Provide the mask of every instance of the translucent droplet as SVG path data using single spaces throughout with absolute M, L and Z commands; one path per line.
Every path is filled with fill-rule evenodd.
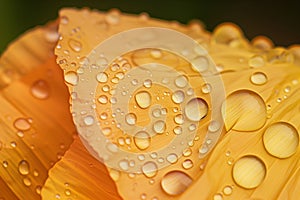
M 149 178 L 150 178 L 154 177 L 157 173 L 158 168 L 157 167 L 156 163 L 151 161 L 149 161 L 145 163 L 142 167 L 142 171 L 145 176 Z
M 36 186 L 35 190 L 37 194 L 41 195 L 39 194 L 41 194 L 42 187 L 38 185 L 39 186 Z
M 175 80 L 175 85 L 180 88 L 182 88 L 186 87 L 186 86 L 188 83 L 188 79 L 185 75 L 182 75 L 178 76 Z
M 150 88 L 152 85 L 152 81 L 150 79 L 146 79 L 148 80 L 145 80 L 143 84 L 145 86 L 143 87 Z
M 291 91 L 291 87 L 290 86 L 286 86 L 284 89 L 284 90 L 285 93 L 289 93 Z
M 98 98 L 98 102 L 102 104 L 106 104 L 108 101 L 108 100 L 107 96 L 103 95 L 102 95 Z
M 65 191 L 64 191 L 66 196 L 70 196 L 71 194 L 71 193 L 70 189 L 65 189 Z
M 182 133 L 182 127 L 178 126 L 176 126 L 173 130 L 174 134 L 179 135 Z
M 138 106 L 144 109 L 147 108 L 151 105 L 151 96 L 148 92 L 144 91 L 140 91 L 142 92 L 138 92 L 135 96 L 135 99 Z
M 192 121 L 199 121 L 207 115 L 208 111 L 208 106 L 206 102 L 203 99 L 199 98 L 193 98 L 186 104 L 185 109 L 185 114 L 188 119 Z
M 201 89 L 204 94 L 207 94 L 211 92 L 211 88 L 212 89 L 210 84 L 209 83 L 205 83 L 207 84 L 202 85 Z
M 258 55 L 254 55 L 256 56 L 251 57 L 248 62 L 248 65 L 251 67 L 261 67 L 265 65 L 265 61 L 263 57 Z
M 258 85 L 262 85 L 266 83 L 268 79 L 267 78 L 267 77 L 264 73 L 260 72 L 256 72 L 252 74 L 250 78 L 250 80 L 253 84 Z
M 31 186 L 32 183 L 30 179 L 26 177 L 26 178 L 23 179 L 23 181 L 24 185 L 28 187 Z
M 23 161 L 20 161 L 18 166 L 18 170 L 21 175 L 28 175 L 30 171 L 29 164 L 26 160 L 21 160 Z
M 150 54 L 153 58 L 158 59 L 162 57 L 162 53 L 161 50 L 157 49 L 154 49 L 150 51 Z
M 191 155 L 192 153 L 192 149 L 190 148 L 188 148 L 184 150 L 182 154 L 183 154 L 183 156 L 187 157 Z
M 105 112 L 104 112 L 100 114 L 100 118 L 103 120 L 106 120 L 108 116 L 109 115 Z
M 161 109 L 157 108 L 158 109 L 154 109 L 152 112 L 153 117 L 156 117 L 157 118 L 161 116 Z
M 144 131 L 139 131 L 141 132 L 136 133 L 134 137 L 134 142 L 137 147 L 141 150 L 145 150 L 146 149 L 150 146 L 151 140 L 151 139 L 148 133 Z
M 137 118 L 135 114 L 133 113 L 128 113 L 125 117 L 126 123 L 130 125 L 135 125 L 136 123 Z
M 145 200 L 147 197 L 147 195 L 143 193 L 143 194 L 140 195 L 140 199 L 143 200 Z
M 168 155 L 166 159 L 169 163 L 173 164 L 177 162 L 178 161 L 178 157 L 177 154 L 173 153 L 172 153 Z
M 299 135 L 296 129 L 291 125 L 285 122 L 278 122 L 270 125 L 265 131 L 265 132 L 263 136 L 263 142 L 267 152 L 276 157 L 281 158 L 287 158 L 291 156 L 297 151 L 299 144 Z
M 49 97 L 49 90 L 50 90 L 49 86 L 46 81 L 42 80 L 39 80 L 34 82 L 31 88 L 31 94 L 38 99 L 45 99 Z
M 60 23 L 65 25 L 68 24 L 69 20 L 67 16 L 62 16 L 60 19 Z
M 179 114 L 175 116 L 174 119 L 175 123 L 180 124 L 180 125 L 184 123 L 184 118 L 182 114 Z
M 213 121 L 215 120 L 211 121 L 208 127 L 208 130 L 211 132 L 215 132 L 219 130 L 221 125 L 220 124 L 218 121 Z
M 70 48 L 74 51 L 76 52 L 80 52 L 82 48 L 82 46 L 81 42 L 78 41 L 73 39 L 70 39 L 68 43 Z
M 101 72 L 97 74 L 96 78 L 98 82 L 102 83 L 106 83 L 108 79 L 108 75 L 104 72 Z
M 164 192 L 169 195 L 174 196 L 182 194 L 190 185 L 192 182 L 192 178 L 187 175 L 186 173 L 179 171 L 171 171 L 164 175 L 164 176 L 161 181 L 161 186 Z
M 126 160 L 122 160 L 119 162 L 119 166 L 122 170 L 127 171 L 129 168 L 129 162 Z
M 183 102 L 185 97 L 185 95 L 183 91 L 179 90 L 177 91 L 175 91 L 172 95 L 172 99 L 174 103 L 179 104 Z
M 120 21 L 120 12 L 118 10 L 114 9 L 115 10 L 112 10 L 108 13 L 107 14 L 105 17 L 106 22 L 111 25 L 115 25 L 119 23 Z
M 66 73 L 64 77 L 66 83 L 67 82 L 69 84 L 73 85 L 77 85 L 79 80 L 79 78 L 76 72 L 72 71 L 70 71 Z
M 89 115 L 85 117 L 84 116 L 83 122 L 84 120 L 85 125 L 89 126 L 93 124 L 94 122 L 94 117 Z
M 262 160 L 255 156 L 244 156 L 235 162 L 232 173 L 234 181 L 240 186 L 245 188 L 248 189 L 252 189 L 257 187 L 261 184 L 265 177 L 266 173 L 266 167 Z
M 31 128 L 31 124 L 28 122 L 29 121 L 23 118 L 19 118 L 15 120 L 14 123 L 14 127 L 21 131 L 25 131 L 30 129 Z
M 166 125 L 164 121 L 160 120 L 153 123 L 153 129 L 155 132 L 156 133 L 160 134 L 164 132 L 166 128 Z
M 203 72 L 207 70 L 209 66 L 209 62 L 207 58 L 204 56 L 198 56 L 192 60 L 192 67 L 195 71 L 199 72 Z
M 182 167 L 185 169 L 189 169 L 193 167 L 193 161 L 189 159 L 188 159 L 184 160 L 184 162 L 182 163 Z
M 231 195 L 232 194 L 233 188 L 230 186 L 225 186 L 223 189 L 223 193 L 226 195 Z
M 218 193 L 213 196 L 213 200 L 223 200 L 223 195 L 219 193 Z
M 3 161 L 2 164 L 4 168 L 7 168 L 8 166 L 8 162 L 7 161 Z
M 105 127 L 107 128 L 103 128 L 102 131 L 103 135 L 108 136 L 111 134 L 111 130 L 112 131 L 110 127 Z

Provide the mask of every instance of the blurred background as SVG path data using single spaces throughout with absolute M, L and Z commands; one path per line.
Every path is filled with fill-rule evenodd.
M 4 51 L 8 44 L 25 31 L 38 25 L 43 25 L 48 21 L 57 18 L 58 10 L 63 7 L 88 7 L 106 11 L 112 8 L 118 8 L 123 12 L 134 13 L 138 14 L 142 12 L 147 12 L 152 17 L 170 20 L 176 20 L 182 23 L 186 23 L 193 19 L 199 19 L 205 24 L 207 29 L 211 31 L 219 24 L 223 22 L 232 22 L 238 24 L 242 29 L 249 40 L 258 35 L 265 35 L 272 39 L 277 46 L 282 46 L 287 47 L 293 44 L 300 44 L 300 1 L 284 0 L 286 1 L 258 0 L 212 0 L 208 1 L 196 0 L 104 0 L 28 0 L 24 1 L 20 0 L 0 0 L 0 54 Z

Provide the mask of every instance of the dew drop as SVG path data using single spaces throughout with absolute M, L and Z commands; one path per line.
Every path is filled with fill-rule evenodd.
M 147 108 L 151 105 L 151 96 L 148 92 L 144 91 L 140 91 L 142 92 L 138 92 L 135 96 L 135 99 L 138 106 L 144 109 Z
M 84 116 L 83 122 L 84 120 L 85 125 L 89 126 L 93 124 L 94 122 L 94 117 L 90 115 L 89 115 L 85 117 Z
M 129 168 L 129 162 L 126 160 L 122 160 L 119 162 L 119 166 L 122 170 L 127 171 Z
M 278 122 L 270 125 L 265 131 L 263 137 L 263 142 L 266 149 L 268 153 L 276 157 L 281 158 L 287 158 L 291 156 L 297 151 L 299 144 L 299 135 L 297 131 L 293 126 L 288 123 L 284 122 Z
M 209 62 L 207 58 L 204 56 L 198 56 L 192 60 L 192 67 L 195 71 L 199 72 L 203 72 L 207 70 L 209 66 Z
M 182 133 L 182 127 L 178 126 L 176 126 L 173 130 L 174 134 L 179 135 Z
M 204 83 L 206 84 L 202 85 L 201 89 L 204 94 L 207 94 L 211 92 L 211 85 L 208 83 Z
M 225 186 L 223 189 L 223 193 L 226 195 L 231 195 L 232 194 L 233 188 L 230 186 Z
M 7 161 L 3 161 L 2 164 L 4 168 L 7 168 L 8 166 L 8 162 Z
M 219 193 L 218 193 L 213 196 L 213 200 L 223 200 L 223 195 Z
M 152 58 L 158 59 L 162 57 L 162 53 L 161 50 L 157 49 L 154 49 L 150 51 L 150 56 L 151 54 Z
M 133 113 L 129 113 L 125 116 L 125 120 L 127 124 L 131 125 L 135 125 L 136 123 L 137 118 L 135 114 Z
M 28 187 L 31 186 L 32 183 L 30 179 L 26 177 L 26 178 L 23 179 L 23 181 L 24 185 Z
M 164 121 L 160 120 L 153 123 L 153 128 L 154 132 L 160 134 L 164 132 L 166 128 L 166 125 Z
M 248 62 L 248 65 L 251 67 L 261 67 L 265 65 L 265 61 L 263 57 L 258 55 L 254 55 L 256 56 L 251 57 Z
M 46 81 L 42 80 L 37 80 L 39 81 L 36 81 L 32 84 L 31 89 L 31 93 L 35 98 L 40 99 L 45 99 L 49 97 L 49 86 Z
M 258 85 L 262 85 L 266 83 L 268 79 L 267 78 L 267 77 L 264 73 L 260 72 L 256 72 L 252 74 L 250 78 L 250 80 L 253 84 Z
M 199 121 L 207 115 L 208 111 L 208 106 L 206 102 L 203 99 L 199 98 L 193 98 L 186 104 L 185 109 L 185 114 L 188 119 L 192 121 Z
M 19 118 L 15 120 L 14 123 L 14 127 L 21 131 L 25 131 L 30 129 L 31 128 L 31 124 L 28 122 L 29 121 L 23 118 Z
M 169 163 L 173 164 L 177 162 L 178 161 L 178 157 L 177 154 L 173 153 L 172 153 L 168 155 L 166 159 Z
M 111 129 L 110 127 L 105 127 L 107 128 L 103 128 L 102 131 L 103 135 L 106 136 L 110 135 L 112 130 Z
M 183 91 L 179 90 L 177 91 L 175 91 L 172 95 L 172 99 L 174 103 L 179 104 L 183 102 L 185 97 L 185 95 Z
M 187 160 L 184 160 L 183 164 L 182 162 L 182 167 L 187 170 L 188 169 L 192 168 L 193 166 L 193 161 L 189 159 L 185 159 Z
M 150 79 L 146 79 L 148 80 L 145 80 L 143 84 L 145 86 L 143 87 L 150 88 L 152 85 L 152 81 Z
M 69 20 L 67 16 L 62 16 L 60 19 L 61 24 L 65 24 L 64 25 L 68 24 Z
M 187 175 L 186 173 L 179 171 L 171 171 L 164 175 L 164 176 L 161 181 L 161 186 L 164 192 L 168 194 L 169 195 L 174 196 L 182 194 L 190 185 L 192 182 L 192 178 Z
M 115 25 L 119 23 L 120 21 L 120 12 L 117 10 L 111 10 L 105 17 L 106 22 L 111 25 Z
M 213 121 L 215 120 L 211 121 L 208 127 L 208 130 L 211 132 L 215 132 L 219 130 L 221 125 L 220 124 L 218 121 Z
M 188 83 L 188 79 L 185 75 L 182 75 L 178 76 L 175 80 L 175 85 L 180 88 L 182 88 L 186 87 L 186 86 Z
M 68 43 L 69 47 L 74 51 L 76 52 L 80 52 L 82 48 L 82 46 L 81 42 L 78 41 L 73 39 L 70 39 Z
M 182 114 L 177 114 L 174 118 L 175 123 L 176 123 L 180 125 L 184 123 L 184 118 Z
M 107 96 L 103 95 L 102 95 L 98 98 L 98 102 L 102 104 L 106 104 L 108 101 L 108 100 Z
M 192 149 L 190 148 L 188 148 L 184 150 L 182 154 L 183 154 L 183 156 L 187 157 L 191 155 L 192 153 Z
M 79 78 L 76 72 L 72 71 L 70 71 L 66 73 L 64 77 L 66 83 L 67 82 L 69 84 L 73 85 L 77 85 L 79 80 Z
M 23 160 L 19 162 L 18 166 L 18 170 L 21 175 L 28 175 L 29 173 L 30 168 L 29 167 L 29 163 L 25 160 Z
M 100 83 L 106 83 L 108 79 L 108 76 L 105 72 L 101 72 L 97 74 L 96 77 L 97 81 Z
M 141 132 L 136 133 L 134 137 L 134 142 L 137 147 L 141 150 L 145 150 L 146 149 L 150 146 L 151 140 L 151 139 L 148 133 L 144 131 L 139 131 Z
M 68 189 L 67 189 L 64 191 L 66 196 L 70 196 L 71 195 L 71 191 Z
M 142 167 L 142 171 L 145 176 L 149 178 L 150 178 L 154 177 L 157 173 L 158 168 L 157 167 L 156 163 L 151 161 L 149 161 L 145 163 Z
M 233 167 L 232 175 L 234 180 L 238 185 L 247 189 L 252 189 L 257 187 L 261 184 L 265 177 L 266 173 L 266 167 L 262 160 L 255 156 L 244 156 L 236 161 Z

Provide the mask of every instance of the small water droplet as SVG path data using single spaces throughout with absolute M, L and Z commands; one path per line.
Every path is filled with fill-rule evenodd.
M 268 79 L 267 78 L 267 77 L 264 73 L 260 72 L 256 72 L 252 74 L 250 78 L 250 80 L 253 84 L 258 85 L 262 85 L 266 83 Z
M 212 88 L 210 84 L 208 83 L 206 83 L 202 85 L 201 89 L 204 94 L 206 94 L 210 93 Z
M 77 85 L 79 80 L 79 78 L 76 72 L 72 71 L 70 71 L 66 73 L 64 77 L 66 83 L 67 82 L 69 84 L 73 85 Z
M 119 166 L 122 170 L 127 171 L 129 168 L 129 162 L 126 160 L 122 160 L 119 162 Z
M 25 131 L 30 129 L 31 128 L 31 124 L 28 122 L 29 121 L 23 118 L 19 118 L 15 120 L 14 123 L 14 127 L 19 130 L 21 131 Z
M 142 92 L 138 92 L 135 96 L 135 99 L 138 106 L 144 109 L 147 108 L 151 105 L 151 96 L 148 92 L 144 91 L 140 91 Z
M 103 135 L 108 136 L 111 134 L 111 130 L 112 131 L 110 127 L 105 127 L 107 128 L 103 128 L 102 131 Z
M 31 186 L 32 183 L 30 179 L 26 177 L 26 178 L 23 179 L 23 181 L 24 185 L 28 187 Z
M 3 161 L 2 164 L 4 168 L 7 168 L 8 166 L 8 162 L 7 161 Z
M 85 125 L 89 126 L 93 124 L 94 122 L 94 117 L 90 115 L 89 115 L 85 117 L 84 116 L 83 122 L 84 120 Z
M 136 85 L 138 84 L 138 80 L 137 79 L 133 79 L 131 82 L 131 84 L 135 86 Z
M 108 101 L 108 100 L 107 96 L 103 95 L 102 95 L 98 98 L 98 102 L 102 104 L 106 104 Z
M 145 163 L 142 167 L 142 171 L 145 176 L 149 178 L 150 178 L 154 177 L 157 173 L 158 168 L 157 167 L 156 163 L 151 161 L 149 161 Z
M 262 56 L 256 55 L 252 57 L 251 57 L 248 62 L 248 65 L 251 67 L 261 67 L 265 65 L 265 60 Z
M 39 185 L 37 185 L 35 189 L 36 193 L 40 195 L 41 193 L 42 187 Z
M 185 95 L 183 91 L 179 90 L 177 91 L 175 91 L 172 95 L 172 99 L 174 103 L 179 104 L 183 102 L 185 97 Z
M 101 72 L 97 74 L 96 78 L 99 83 L 106 83 L 108 79 L 108 75 L 104 72 Z
M 178 76 L 175 80 L 175 85 L 180 88 L 182 88 L 186 87 L 186 86 L 188 83 L 188 79 L 185 75 L 182 75 Z
M 119 11 L 115 9 L 114 9 L 110 11 L 109 12 L 105 17 L 106 22 L 111 25 L 115 25 L 119 23 L 120 21 L 120 11 Z
M 223 200 L 223 195 L 219 193 L 218 193 L 214 195 L 213 200 Z
M 161 186 L 164 192 L 168 194 L 169 195 L 174 196 L 182 194 L 189 186 L 192 182 L 192 178 L 187 175 L 186 173 L 179 171 L 171 171 L 164 175 L 164 176 L 161 180 Z
M 203 99 L 199 98 L 194 98 L 190 100 L 185 107 L 185 114 L 188 119 L 192 121 L 199 121 L 207 115 L 208 111 L 208 106 L 206 102 Z
M 61 24 L 65 24 L 64 25 L 68 24 L 69 20 L 67 16 L 62 16 L 60 19 Z
M 65 189 L 65 191 L 64 191 L 66 196 L 70 196 L 71 194 L 71 190 L 69 189 Z
M 152 85 L 152 81 L 150 79 L 146 79 L 148 80 L 145 80 L 143 84 L 145 86 L 143 87 L 150 88 Z
M 160 120 L 153 123 L 153 129 L 155 132 L 156 133 L 160 134 L 164 132 L 166 128 L 166 125 L 164 121 Z
M 192 153 L 192 149 L 190 148 L 188 148 L 183 151 L 183 156 L 187 157 L 191 155 Z
M 141 132 L 136 133 L 134 137 L 134 142 L 137 147 L 141 150 L 145 150 L 146 149 L 150 146 L 151 140 L 151 139 L 148 133 L 144 131 L 139 131 Z
M 177 154 L 173 153 L 172 153 L 168 155 L 166 159 L 169 163 L 173 164 L 177 162 L 178 161 L 178 157 Z
M 176 126 L 173 130 L 174 134 L 179 135 L 182 133 L 182 127 L 178 126 Z
M 284 90 L 285 93 L 289 93 L 291 91 L 291 87 L 290 86 L 286 86 L 284 89 Z
M 73 39 L 70 39 L 68 43 L 69 47 L 74 51 L 76 52 L 80 52 L 82 48 L 82 46 L 81 42 L 78 41 Z
M 135 114 L 133 113 L 129 113 L 125 116 L 125 120 L 127 124 L 131 125 L 135 125 L 136 123 L 137 118 Z
M 106 120 L 108 116 L 109 115 L 105 112 L 104 112 L 100 114 L 100 118 L 103 120 Z
M 31 93 L 35 98 L 40 99 L 45 99 L 49 97 L 49 86 L 47 82 L 43 80 L 40 80 L 36 81 L 32 84 L 31 89 Z
M 180 125 L 184 123 L 184 118 L 182 114 L 177 114 L 174 118 L 175 123 L 176 123 Z
M 209 62 L 207 58 L 204 56 L 198 56 L 192 60 L 192 67 L 195 71 L 199 72 L 203 72 L 207 70 L 209 66 Z
M 185 159 L 187 160 L 184 160 L 183 164 L 182 162 L 182 167 L 187 170 L 188 169 L 192 168 L 193 166 L 193 161 L 189 159 Z
M 212 120 L 214 121 L 211 121 L 208 127 L 208 130 L 211 132 L 215 132 L 219 130 L 221 125 L 220 124 L 218 121 Z
M 231 195 L 232 194 L 233 188 L 230 186 L 225 186 L 223 189 L 223 193 L 226 195 Z
M 162 57 L 162 53 L 161 50 L 157 49 L 154 49 L 150 51 L 150 54 L 153 58 L 158 59 Z

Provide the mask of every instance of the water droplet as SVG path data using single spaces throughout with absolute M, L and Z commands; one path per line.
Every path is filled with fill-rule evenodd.
M 49 86 L 46 81 L 42 80 L 37 80 L 39 81 L 35 81 L 32 85 L 31 90 L 30 90 L 32 95 L 38 99 L 45 99 L 49 97 Z
M 160 120 L 153 123 L 153 129 L 156 133 L 160 134 L 164 132 L 166 128 L 166 125 L 164 121 Z
M 191 155 L 192 153 L 192 149 L 190 148 L 188 148 L 184 150 L 182 154 L 183 154 L 183 156 L 187 157 Z
M 79 78 L 76 72 L 72 71 L 70 71 L 66 73 L 64 77 L 66 83 L 67 82 L 69 84 L 73 85 L 77 85 L 79 80 Z
M 185 114 L 188 119 L 192 121 L 199 121 L 207 115 L 208 111 L 208 106 L 206 102 L 203 99 L 199 98 L 192 98 L 187 104 L 185 108 Z
M 188 79 L 185 75 L 182 75 L 178 76 L 175 80 L 175 85 L 180 88 L 182 88 L 186 87 L 186 86 L 188 83 Z
M 151 139 L 148 133 L 144 131 L 139 131 L 141 132 L 136 133 L 134 137 L 134 142 L 137 147 L 141 150 L 143 150 L 147 149 L 150 145 Z
M 65 189 L 65 191 L 64 191 L 66 196 L 70 196 L 71 195 L 71 191 L 69 189 Z
M 230 186 L 225 186 L 223 189 L 223 193 L 226 195 L 231 195 L 232 194 L 233 188 Z
M 157 118 L 161 116 L 161 109 L 157 108 L 158 109 L 154 109 L 152 112 L 153 117 L 156 117 Z
M 24 185 L 28 187 L 31 186 L 32 183 L 30 179 L 26 177 L 26 178 L 23 179 L 23 181 Z
M 164 192 L 170 195 L 174 196 L 182 194 L 189 186 L 192 182 L 192 178 L 187 175 L 186 173 L 179 171 L 171 171 L 164 175 L 164 176 L 161 181 L 161 186 Z
M 142 92 L 138 92 L 135 96 L 135 99 L 138 106 L 144 109 L 147 108 L 151 105 L 151 96 L 148 92 L 144 91 L 140 91 Z
M 122 160 L 119 162 L 119 166 L 122 170 L 127 171 L 129 168 L 129 162 L 126 160 Z
M 114 169 L 110 169 L 109 174 L 111 178 L 115 181 L 118 181 L 120 177 L 120 171 Z
M 208 152 L 208 148 L 207 145 L 203 145 L 199 150 L 199 153 L 202 154 L 206 154 Z
M 299 135 L 296 129 L 291 125 L 285 122 L 278 122 L 270 125 L 265 131 L 265 132 L 263 136 L 263 142 L 267 152 L 276 157 L 281 158 L 287 158 L 291 156 L 297 151 L 299 144 Z
M 229 95 L 225 101 L 222 106 L 222 116 L 225 122 L 225 126 L 226 130 L 233 129 L 239 131 L 252 131 L 256 130 L 260 128 L 265 124 L 266 120 L 266 108 L 264 100 L 256 93 L 252 91 L 248 90 L 238 90 Z
M 102 83 L 106 83 L 108 79 L 108 75 L 104 72 L 101 72 L 97 74 L 96 78 L 98 82 Z
M 2 164 L 4 168 L 7 168 L 8 166 L 8 162 L 7 161 L 3 161 Z
M 152 81 L 150 79 L 146 79 L 148 80 L 145 80 L 143 84 L 145 86 L 143 87 L 150 88 L 152 85 Z
M 110 127 L 105 127 L 107 128 L 103 128 L 102 131 L 103 135 L 107 136 L 111 134 L 111 130 L 112 131 Z
M 89 126 L 93 124 L 94 122 L 94 117 L 90 115 L 89 115 L 85 117 L 84 116 L 83 122 L 84 120 L 85 125 Z
M 135 86 L 136 85 L 138 84 L 138 80 L 137 79 L 133 79 L 131 82 L 131 84 Z
M 201 89 L 204 94 L 206 94 L 210 93 L 212 88 L 210 84 L 208 83 L 204 83 L 206 84 L 202 85 Z
M 255 156 L 244 156 L 236 161 L 233 167 L 233 171 L 232 173 L 234 181 L 240 186 L 245 188 L 248 189 L 252 189 L 257 187 L 261 184 L 265 177 L 266 173 L 266 167 L 262 160 Z
M 82 46 L 81 42 L 78 41 L 73 39 L 70 39 L 68 43 L 69 47 L 74 51 L 76 52 L 80 52 L 82 48 Z
M 219 130 L 220 128 L 220 123 L 217 121 L 213 121 L 215 120 L 211 121 L 208 127 L 208 130 L 211 132 L 215 132 Z
M 250 81 L 254 84 L 258 85 L 262 85 L 266 83 L 268 79 L 267 78 L 267 77 L 264 73 L 260 72 L 256 72 L 252 74 L 250 78 Z
M 103 120 L 106 120 L 108 116 L 109 115 L 105 112 L 104 112 L 100 114 L 100 118 Z
M 38 186 L 36 186 L 35 190 L 37 194 L 39 194 L 40 196 L 42 188 L 39 184 Z
M 19 118 L 15 120 L 14 123 L 14 127 L 18 129 L 18 130 L 25 131 L 30 129 L 31 128 L 31 124 L 28 122 L 29 121 L 23 118 Z
M 17 144 L 14 140 L 13 142 L 10 143 L 11 147 L 16 148 Z
M 106 104 L 108 102 L 108 98 L 104 95 L 102 95 L 98 98 L 98 102 L 102 104 Z
M 69 20 L 67 16 L 62 16 L 60 19 L 61 24 L 65 24 L 64 25 L 68 24 Z
M 251 67 L 261 67 L 265 65 L 265 61 L 263 57 L 258 55 L 254 55 L 256 56 L 251 57 L 248 62 L 248 65 Z
M 184 162 L 182 163 L 182 167 L 185 169 L 189 169 L 193 167 L 193 161 L 189 159 L 188 159 L 184 160 Z
M 125 117 L 125 119 L 127 123 L 127 124 L 131 125 L 135 125 L 136 123 L 137 118 L 135 114 L 133 113 L 128 113 Z
M 110 11 L 109 12 L 105 17 L 106 22 L 111 25 L 115 25 L 119 23 L 120 21 L 120 11 L 119 11 L 115 9 L 114 9 Z
M 195 71 L 199 72 L 203 72 L 207 70 L 209 66 L 209 62 L 207 58 L 204 56 L 198 56 L 192 60 L 192 67 Z
M 166 159 L 169 163 L 173 164 L 177 162 L 178 160 L 178 156 L 174 153 L 172 153 L 168 155 Z
M 213 200 L 223 200 L 223 195 L 219 193 L 218 193 L 214 195 Z
M 140 195 L 141 200 L 145 200 L 147 197 L 147 195 L 143 193 L 143 194 Z
M 176 126 L 173 130 L 174 134 L 179 135 L 182 133 L 182 127 L 178 126 Z
M 22 175 L 28 175 L 29 173 L 29 169 L 30 171 L 29 167 L 29 163 L 25 160 L 23 160 L 19 162 L 18 167 L 19 173 Z
M 289 93 L 291 91 L 291 87 L 290 86 L 286 86 L 284 89 L 284 90 L 285 93 Z
M 158 59 L 162 57 L 162 53 L 161 50 L 157 49 L 154 49 L 150 51 L 150 54 L 153 58 Z
M 175 116 L 174 119 L 175 123 L 180 124 L 180 125 L 184 123 L 184 118 L 182 114 L 179 114 Z
M 175 91 L 172 95 L 172 99 L 174 103 L 179 104 L 183 102 L 185 97 L 185 95 L 183 91 L 179 90 L 177 91 Z
M 156 163 L 151 161 L 149 161 L 145 163 L 142 167 L 142 171 L 145 176 L 149 178 L 150 178 L 154 177 L 157 173 L 157 169 L 158 171 Z
M 123 72 L 120 72 L 115 75 L 119 80 L 122 80 L 124 77 L 125 76 Z

